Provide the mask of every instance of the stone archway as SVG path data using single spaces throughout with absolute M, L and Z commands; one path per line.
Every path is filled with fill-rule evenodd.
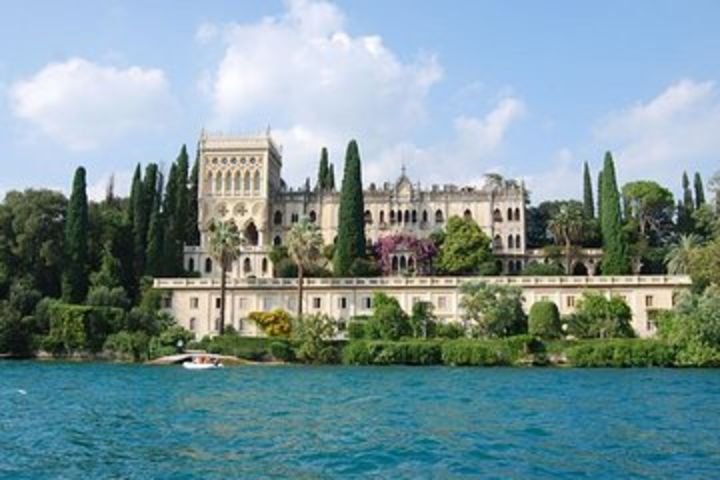
M 243 233 L 248 245 L 253 246 L 257 246 L 259 242 L 259 236 L 257 228 L 254 222 L 250 221 L 246 226 Z
M 589 274 L 588 268 L 586 266 L 582 261 L 578 261 L 574 263 L 572 270 L 572 275 L 577 276 L 588 276 Z

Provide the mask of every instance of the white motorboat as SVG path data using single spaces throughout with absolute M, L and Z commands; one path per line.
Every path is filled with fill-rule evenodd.
M 223 363 L 197 363 L 190 361 L 185 361 L 182 365 L 184 368 L 192 370 L 209 370 L 214 369 L 223 368 Z

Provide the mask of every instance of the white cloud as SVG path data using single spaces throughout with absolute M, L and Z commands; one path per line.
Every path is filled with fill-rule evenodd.
M 692 170 L 708 166 L 720 156 L 720 97 L 715 82 L 698 82 L 691 80 L 682 80 L 670 86 L 656 97 L 646 102 L 641 102 L 610 115 L 601 121 L 595 132 L 598 142 L 613 151 L 621 181 L 646 176 L 652 171 L 652 177 L 672 187 L 679 183 L 680 175 L 683 169 Z
M 87 188 L 87 195 L 90 200 L 97 201 L 103 201 L 106 197 L 110 179 L 112 175 L 114 185 L 113 189 L 115 197 L 125 197 L 129 195 L 129 192 L 132 181 L 133 172 L 129 171 L 124 171 L 116 173 L 108 174 L 99 177 L 95 182 L 88 185 Z
M 135 66 L 124 69 L 99 65 L 81 58 L 74 58 L 64 62 L 48 64 L 34 75 L 11 86 L 9 93 L 13 113 L 56 141 L 74 150 L 88 150 L 137 131 L 158 130 L 165 126 L 176 105 L 171 95 L 168 82 L 163 71 L 158 69 L 146 69 Z
M 583 164 L 568 147 L 564 147 L 556 151 L 549 166 L 539 173 L 525 176 L 524 179 L 531 194 L 532 203 L 537 204 L 546 200 L 569 199 L 581 199 L 582 166 Z

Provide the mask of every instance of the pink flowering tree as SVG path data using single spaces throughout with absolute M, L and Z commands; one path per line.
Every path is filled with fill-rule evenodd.
M 427 274 L 431 272 L 433 258 L 437 255 L 437 248 L 432 240 L 425 238 L 418 238 L 413 235 L 405 233 L 399 233 L 380 238 L 376 245 L 376 252 L 382 270 L 385 275 L 392 274 L 392 259 L 395 254 L 409 254 L 415 259 L 415 271 L 420 274 Z

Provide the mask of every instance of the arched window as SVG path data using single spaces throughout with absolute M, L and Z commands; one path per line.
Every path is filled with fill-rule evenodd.
M 468 209 L 466 209 L 463 215 L 465 219 L 472 219 L 472 214 L 470 210 Z
M 366 210 L 364 213 L 364 218 L 365 224 L 371 225 L 373 223 L 372 214 L 370 210 Z
M 291 223 L 296 223 L 299 221 L 299 217 L 298 213 L 292 213 L 291 216 Z
M 393 272 L 396 272 L 398 269 L 398 258 L 397 256 L 393 256 L 392 259 L 392 264 L 391 268 Z
M 515 268 L 516 272 L 520 273 L 522 271 L 523 267 L 522 268 L 522 263 L 520 260 L 516 260 L 515 263 Z
M 427 210 L 423 210 L 422 215 L 422 221 L 423 223 L 427 223 L 428 221 L 428 214 Z
M 251 183 L 250 172 L 246 171 L 244 175 L 243 185 L 243 189 L 245 193 L 249 193 L 251 189 Z
M 205 273 L 211 273 L 212 271 L 212 259 L 210 258 L 206 258 L 205 263 Z
M 513 219 L 513 212 L 511 208 L 508 208 L 507 211 L 507 217 L 508 221 L 512 221 Z
M 232 175 L 229 171 L 225 175 L 225 194 L 228 195 L 232 193 Z
M 521 213 L 519 208 L 516 208 L 514 217 L 515 221 L 520 221 L 521 219 Z
M 508 244 L 508 249 L 513 249 L 514 247 L 514 239 L 512 235 L 508 235 L 507 246 Z
M 379 215 L 379 221 L 381 224 L 385 222 L 384 214 L 384 210 L 380 210 Z
M 417 211 L 415 210 L 413 210 L 411 216 L 411 220 L 413 224 L 417 223 Z
M 196 329 L 196 318 L 192 317 L 189 322 L 189 328 L 192 332 L 193 331 Z
M 511 261 L 508 261 L 508 272 L 510 273 L 514 273 L 515 271 L 514 267 L 514 263 L 511 259 Z
M 494 237 L 494 241 L 493 245 L 494 249 L 498 250 L 502 249 L 502 240 L 499 234 Z
M 435 223 L 439 224 L 444 222 L 443 214 L 442 210 L 440 210 L 438 209 L 435 213 Z
M 222 186 L 222 174 L 221 172 L 217 172 L 215 178 L 215 189 L 214 193 L 219 194 L 221 194 Z
M 240 172 L 236 172 L 234 176 L 234 193 L 238 195 L 241 191 L 241 176 Z
M 521 238 L 520 235 L 516 235 L 515 240 L 515 247 L 518 249 L 522 248 Z
M 273 240 L 273 244 L 274 246 L 278 246 L 282 245 L 282 240 L 280 236 L 278 235 L 276 235 Z
M 309 221 L 313 223 L 315 223 L 317 219 L 317 215 L 315 211 L 313 210 L 312 209 L 309 213 Z
M 410 211 L 408 210 L 407 209 L 404 213 L 404 223 L 410 223 Z
M 403 214 L 402 210 L 398 210 L 396 214 L 397 219 L 398 223 L 402 223 L 403 221 Z
M 405 270 L 407 267 L 406 257 L 404 256 L 405 255 L 401 256 L 399 260 L 399 264 L 400 270 Z
M 282 212 L 278 210 L 274 213 L 273 221 L 274 225 L 281 225 L 282 223 Z
M 248 245 L 253 246 L 258 246 L 259 237 L 257 229 L 253 221 L 251 221 L 246 227 L 244 231 L 244 235 Z
M 189 272 L 193 272 L 195 269 L 195 263 L 193 258 L 190 258 L 188 261 L 188 270 Z
M 493 213 L 493 221 L 497 222 L 501 222 L 503 221 L 502 216 L 500 209 L 496 208 Z
M 390 210 L 389 215 L 389 220 L 391 224 L 395 223 L 395 214 L 394 210 Z
M 261 264 L 262 273 L 267 273 L 268 267 L 268 262 L 267 258 L 263 258 Z
M 251 273 L 252 271 L 252 267 L 251 263 L 250 258 L 245 258 L 243 262 L 243 272 L 246 273 Z
M 253 186 L 254 193 L 255 192 L 259 192 L 261 188 L 261 176 L 259 171 L 256 171 L 254 175 Z
M 409 271 L 414 272 L 415 270 L 415 260 L 413 257 L 409 257 L 408 260 L 407 266 Z

